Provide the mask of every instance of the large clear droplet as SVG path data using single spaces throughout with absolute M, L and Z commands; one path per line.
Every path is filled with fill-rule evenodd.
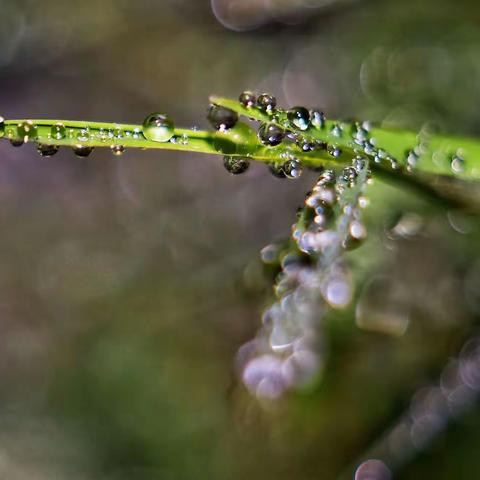
M 164 143 L 169 141 L 173 136 L 175 127 L 173 122 L 166 114 L 155 113 L 150 115 L 144 120 L 143 125 L 143 134 L 147 140 Z

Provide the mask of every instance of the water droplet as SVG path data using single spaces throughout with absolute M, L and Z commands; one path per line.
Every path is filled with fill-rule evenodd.
M 391 480 L 392 477 L 389 468 L 382 461 L 374 459 L 370 459 L 362 463 L 356 470 L 354 480 Z
M 321 192 L 315 192 L 308 196 L 305 200 L 305 206 L 316 209 L 320 207 L 324 209 L 330 209 L 329 205 L 333 205 L 336 201 L 329 198 L 331 197 L 324 198 L 326 197 Z M 335 194 L 333 191 L 334 198 L 336 198 Z
M 77 145 L 73 147 L 73 151 L 76 156 L 81 158 L 88 157 L 92 152 L 94 148 L 89 146 L 83 145 Z
M 273 95 L 266 93 L 264 93 L 259 96 L 257 100 L 257 105 L 260 109 L 261 110 L 269 114 L 273 113 L 277 103 L 276 99 Z
M 263 248 L 260 253 L 261 259 L 263 263 L 268 264 L 274 264 L 279 262 L 279 255 L 280 251 L 279 246 L 274 244 L 270 244 Z
M 316 197 L 318 198 L 323 202 L 324 202 L 329 205 L 334 205 L 337 201 L 337 196 L 334 188 L 331 186 L 325 187 L 327 186 L 317 186 L 316 184 L 313 191 Z
M 352 250 L 359 247 L 367 237 L 367 232 L 366 228 L 363 223 L 357 220 L 353 220 L 349 226 L 347 235 L 343 243 L 343 247 L 348 250 Z
M 358 203 L 359 207 L 363 209 L 369 207 L 367 206 L 371 203 L 370 202 L 369 198 L 363 195 L 360 195 L 358 199 Z
M 38 134 L 38 129 L 36 125 L 32 121 L 28 120 L 29 121 L 24 121 L 17 125 L 17 134 L 25 143 L 31 140 L 36 138 Z
M 63 124 L 59 123 L 57 123 L 51 127 L 51 137 L 57 140 L 60 140 L 66 137 L 66 128 Z
M 207 118 L 213 127 L 217 130 L 223 131 L 228 130 L 234 127 L 238 121 L 238 114 L 234 111 L 222 106 L 216 105 L 210 105 L 207 116 Z
M 5 125 L 4 118 L 0 116 L 0 138 L 4 136 L 5 132 Z
M 342 151 L 339 147 L 332 145 L 331 145 L 327 147 L 328 152 L 331 156 L 335 158 L 339 158 L 341 156 L 342 152 Z
M 362 172 L 366 167 L 367 165 L 367 161 L 365 158 L 361 157 L 356 157 L 358 158 L 355 158 L 352 165 L 358 173 Z
M 89 127 L 84 127 L 86 128 L 82 128 L 77 134 L 76 138 L 81 142 L 85 142 L 89 140 L 90 138 L 90 131 Z
M 304 152 L 314 151 L 317 146 L 314 142 L 304 138 L 305 137 L 298 136 L 296 140 L 296 145 Z
M 303 131 L 308 129 L 310 125 L 310 113 L 306 108 L 299 106 L 300 107 L 295 107 L 291 109 L 287 112 L 287 117 L 292 127 L 295 127 Z
M 456 154 L 452 156 L 450 165 L 453 172 L 457 174 L 463 173 L 465 168 L 465 160 L 460 156 Z
M 347 272 L 334 272 L 327 276 L 323 285 L 322 286 L 322 294 L 327 303 L 333 308 L 346 308 L 350 303 L 353 296 L 353 289 L 352 280 Z
M 59 146 L 55 145 L 39 144 L 37 148 L 37 152 L 43 157 L 50 157 L 54 155 L 58 152 L 59 148 Z
M 271 123 L 265 123 L 261 125 L 258 134 L 258 136 L 262 143 L 269 146 L 275 146 L 279 145 L 282 141 L 284 137 L 285 133 L 283 129 L 275 124 Z
M 97 135 L 99 140 L 103 143 L 105 143 L 108 139 L 108 134 L 105 130 L 104 128 L 99 129 L 99 130 Z
M 225 169 L 232 174 L 236 175 L 241 174 L 247 171 L 250 165 L 250 163 L 248 159 L 240 157 L 224 156 L 223 162 Z
M 323 229 L 327 227 L 328 223 L 332 220 L 334 216 L 334 212 L 331 206 L 326 202 L 320 199 L 320 200 L 316 202 L 314 209 L 315 214 L 314 221 L 315 225 Z
M 394 157 L 390 157 L 389 156 L 388 161 L 390 161 L 390 167 L 395 170 L 400 168 L 400 164 Z
M 312 126 L 316 128 L 317 129 L 324 129 L 326 124 L 326 120 L 324 112 L 323 112 L 319 110 L 311 110 L 310 114 L 311 122 Z
M 357 170 L 353 167 L 345 167 L 342 173 L 342 176 L 345 182 L 351 186 L 354 184 L 358 175 Z
M 419 160 L 419 156 L 417 154 L 414 149 L 407 151 L 405 155 L 407 167 L 410 170 L 414 169 L 417 165 Z
M 334 170 L 330 170 L 325 170 L 319 177 L 317 181 L 317 185 L 322 186 L 333 186 L 336 180 L 336 175 Z
M 143 134 L 147 140 L 164 143 L 169 141 L 173 136 L 175 127 L 173 122 L 167 115 L 159 113 L 153 113 L 146 118 L 143 123 Z M 134 130 L 133 138 L 138 138 L 138 131 Z
M 10 138 L 10 142 L 13 147 L 19 147 L 23 145 L 24 143 L 23 139 L 19 138 Z
M 364 224 L 357 220 L 353 220 L 355 221 L 352 221 L 349 227 L 349 233 L 353 238 L 358 239 L 365 239 L 367 235 L 367 231 L 365 226 L 364 225 Z
M 113 145 L 110 147 L 112 152 L 115 156 L 121 156 L 125 151 L 125 147 L 121 145 Z
M 343 131 L 340 125 L 339 124 L 335 124 L 332 128 L 330 133 L 334 136 L 337 137 L 342 137 L 343 133 Z
M 355 123 L 352 125 L 351 136 L 352 134 L 352 139 L 359 145 L 363 145 L 363 141 L 364 143 L 368 138 L 368 131 L 362 127 L 359 123 Z
M 283 165 L 280 163 L 269 163 L 268 166 L 270 172 L 274 177 L 282 179 L 287 178 L 283 169 Z
M 239 97 L 239 101 L 244 107 L 249 108 L 253 107 L 255 105 L 256 101 L 256 97 L 253 92 L 249 91 L 243 91 Z
M 284 163 L 283 168 L 286 177 L 292 179 L 296 179 L 300 177 L 303 171 L 303 168 L 300 162 L 296 159 L 291 159 Z

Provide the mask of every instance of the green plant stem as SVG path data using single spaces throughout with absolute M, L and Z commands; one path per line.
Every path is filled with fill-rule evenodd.
M 253 160 L 269 163 L 282 160 L 280 155 L 285 149 L 273 149 L 262 145 L 257 141 L 256 133 L 247 125 L 240 123 L 228 132 L 209 131 L 175 128 L 172 140 L 165 142 L 157 142 L 146 139 L 143 134 L 141 125 L 79 121 L 34 119 L 29 121 L 34 123 L 37 128 L 37 132 L 33 142 L 40 144 L 71 147 L 82 146 L 106 148 L 120 145 L 126 148 L 155 149 L 191 152 L 218 155 L 245 156 Z M 303 152 L 295 155 L 307 165 L 314 166 L 328 164 L 338 164 L 338 161 L 328 157 L 326 152 Z M 18 125 L 28 120 L 25 119 L 5 120 L 5 138 L 16 138 L 16 130 Z M 67 135 L 61 139 L 52 138 L 51 127 L 57 124 L 62 124 L 67 129 Z M 79 140 L 88 128 L 88 139 Z M 115 132 L 120 132 L 121 138 L 115 137 Z
M 70 147 L 85 146 L 96 148 L 122 146 L 126 148 L 155 149 L 192 152 L 217 155 L 243 156 L 253 160 L 268 163 L 283 162 L 292 155 L 306 165 L 311 167 L 347 165 L 358 153 L 358 146 L 353 143 L 347 124 L 330 120 L 326 121 L 324 128 L 319 129 L 311 127 L 302 132 L 289 128 L 309 140 L 322 142 L 340 148 L 343 153 L 336 159 L 323 149 L 305 152 L 295 146 L 282 144 L 276 147 L 265 146 L 259 141 L 255 130 L 241 121 L 232 129 L 225 132 L 175 128 L 171 141 L 161 142 L 149 140 L 143 135 L 142 125 L 99 122 L 39 119 L 32 121 L 36 127 L 35 137 L 30 139 L 39 144 Z M 469 138 L 439 135 L 418 135 L 410 131 L 372 128 L 368 137 L 375 139 L 375 147 L 384 151 L 387 155 L 370 163 L 374 175 L 391 183 L 405 186 L 448 207 L 458 207 L 480 210 L 477 185 L 472 180 L 480 179 L 480 142 Z M 260 122 L 275 123 L 284 128 L 289 125 L 286 111 L 278 109 L 274 117 L 256 108 L 246 108 L 236 100 L 212 96 L 210 102 L 230 109 L 242 116 Z M 425 137 L 422 153 L 413 172 L 406 171 L 405 152 L 411 150 Z M 5 120 L 3 128 L 4 138 L 17 139 L 17 126 L 26 120 Z M 459 153 L 465 157 L 465 168 L 454 175 L 451 169 L 450 157 Z M 52 126 L 62 123 L 66 129 L 66 135 L 59 139 L 51 137 Z M 340 124 L 344 133 L 340 136 L 334 136 L 331 129 Z M 391 158 L 395 158 L 398 168 L 392 168 Z

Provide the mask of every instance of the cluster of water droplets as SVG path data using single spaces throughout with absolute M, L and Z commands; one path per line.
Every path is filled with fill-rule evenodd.
M 344 258 L 344 251 L 359 245 L 366 238 L 366 229 L 361 220 L 361 208 L 366 204 L 364 192 L 369 181 L 368 160 L 357 157 L 351 166 L 339 171 L 327 170 L 322 173 L 312 190 L 307 195 L 303 206 L 299 209 L 297 221 L 292 227 L 291 241 L 287 245 L 275 244 L 269 245 L 261 251 L 262 260 L 268 268 L 278 270 L 274 288 L 276 301 L 265 310 L 262 319 L 262 327 L 256 338 L 239 349 L 238 360 L 241 377 L 247 388 L 259 398 L 276 399 L 289 389 L 301 387 L 308 384 L 318 377 L 324 365 L 325 341 L 321 330 L 326 313 L 332 309 L 343 309 L 349 305 L 353 297 L 352 275 Z
M 270 172 L 277 178 L 298 178 L 304 166 L 299 158 L 314 151 L 325 151 L 331 158 L 339 159 L 346 153 L 350 156 L 366 157 L 373 165 L 377 164 L 384 168 L 413 173 L 417 167 L 422 156 L 436 155 L 430 151 L 429 139 L 430 135 L 429 129 L 422 129 L 417 136 L 417 143 L 405 152 L 405 157 L 400 160 L 379 145 L 374 135 L 371 122 L 327 122 L 324 112 L 319 109 L 309 109 L 300 105 L 287 110 L 278 107 L 276 99 L 272 94 L 266 93 L 256 96 L 252 91 L 244 91 L 239 98 L 239 102 L 246 110 L 245 114 L 260 121 L 257 136 L 260 144 L 273 151 L 280 146 L 278 158 L 269 165 Z M 219 131 L 226 132 L 235 127 L 239 119 L 237 112 L 220 105 L 211 105 L 208 116 L 211 124 Z M 465 171 L 464 151 L 459 150 L 448 155 L 452 173 L 460 174 Z M 241 173 L 245 170 L 232 169 L 231 173 Z M 261 122 L 255 113 L 259 113 L 264 116 Z M 248 163 L 249 157 L 245 156 L 243 161 Z M 224 162 L 227 170 L 230 162 Z M 288 174 L 293 171 L 293 175 Z
M 2 117 L 0 121 L 0 137 L 6 136 L 14 147 L 18 147 L 28 142 L 37 142 L 37 151 L 41 156 L 48 157 L 55 155 L 60 149 L 59 143 L 67 142 L 72 145 L 73 152 L 79 157 L 86 157 L 91 154 L 94 149 L 92 143 L 109 146 L 113 155 L 118 156 L 122 155 L 126 149 L 124 143 L 129 140 L 145 140 L 163 143 L 167 142 L 178 143 L 182 145 L 188 145 L 189 140 L 186 134 L 175 136 L 175 127 L 173 122 L 167 115 L 155 113 L 148 116 L 140 127 L 127 128 L 119 125 L 114 125 L 110 128 L 95 128 L 89 125 L 81 126 L 69 126 L 59 122 L 52 125 L 47 133 L 41 136 L 39 130 L 45 125 L 38 125 L 32 120 L 21 121 L 16 125 L 6 125 Z
M 257 138 L 261 145 L 270 148 L 274 151 L 275 147 L 282 146 L 281 153 L 278 154 L 278 160 L 272 161 L 268 166 L 271 173 L 278 178 L 298 178 L 302 173 L 304 166 L 299 158 L 300 154 L 317 150 L 323 150 L 327 152 L 333 157 L 339 157 L 342 153 L 341 149 L 333 145 L 328 146 L 326 142 L 313 138 L 308 134 L 307 130 L 324 130 L 326 126 L 325 114 L 319 110 L 309 110 L 304 107 L 295 107 L 287 111 L 277 107 L 277 100 L 272 94 L 264 93 L 257 97 L 252 91 L 244 91 L 239 97 L 239 102 L 244 108 L 253 112 L 254 110 L 268 116 L 269 120 L 260 122 L 257 134 Z M 225 133 L 234 128 L 238 123 L 239 118 L 237 112 L 220 105 L 210 105 L 207 117 L 211 124 L 217 131 Z M 233 174 L 242 173 L 248 169 L 238 169 L 232 160 L 233 156 L 227 156 L 224 162 L 226 169 Z M 243 164 L 247 164 L 251 160 L 245 155 L 242 159 Z
M 267 92 L 256 97 L 252 91 L 244 91 L 239 98 L 241 105 L 248 110 L 255 110 L 267 115 L 269 119 L 262 122 L 258 130 L 258 138 L 263 145 L 273 148 L 280 146 L 295 151 L 290 148 L 292 142 L 303 153 L 311 152 L 317 150 L 325 150 L 332 158 L 340 158 L 344 152 L 342 146 L 346 147 L 350 154 L 365 156 L 373 163 L 394 170 L 405 170 L 411 174 L 416 170 L 422 157 L 433 159 L 433 162 L 443 167 L 447 161 L 451 171 L 455 174 L 461 174 L 465 172 L 466 163 L 465 158 L 465 153 L 461 148 L 447 154 L 441 150 L 432 152 L 430 144 L 430 128 L 426 127 L 418 132 L 416 144 L 406 150 L 404 158 L 400 160 L 377 144 L 377 140 L 372 134 L 372 125 L 368 122 L 336 122 L 327 124 L 325 115 L 320 109 L 310 109 L 300 106 L 285 110 L 278 107 L 275 97 Z M 278 177 L 282 177 L 280 167 L 271 168 L 272 173 Z M 238 115 L 230 110 L 234 125 L 238 120 Z M 322 137 L 326 140 L 319 140 L 316 131 L 322 131 Z M 218 107 L 223 111 L 228 110 L 223 107 Z

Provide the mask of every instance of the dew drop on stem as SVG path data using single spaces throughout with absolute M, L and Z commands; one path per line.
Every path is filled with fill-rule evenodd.
M 37 148 L 37 151 L 40 156 L 45 157 L 50 157 L 56 154 L 59 150 L 59 146 L 55 145 L 39 144 Z
M 273 176 L 277 178 L 282 179 L 287 178 L 283 169 L 283 165 L 280 163 L 271 163 L 267 165 L 270 172 Z
M 65 138 L 66 136 L 66 127 L 61 123 L 55 123 L 51 128 L 51 132 L 50 132 L 53 139 L 60 140 Z
M 12 138 L 11 137 L 10 142 L 13 147 L 19 147 L 23 145 L 24 144 L 24 140 L 20 138 Z
M 326 124 L 326 120 L 325 115 L 322 111 L 318 110 L 311 110 L 310 113 L 310 120 L 313 127 L 317 129 L 324 129 Z
M 276 98 L 272 95 L 267 93 L 263 93 L 258 97 L 257 101 L 257 105 L 261 111 L 262 111 L 268 114 L 273 114 L 277 104 Z
M 343 133 L 343 131 L 340 125 L 339 124 L 335 124 L 332 128 L 331 130 L 331 134 L 336 137 L 338 138 L 342 137 Z
M 118 156 L 122 156 L 125 151 L 125 147 L 122 145 L 113 145 L 110 147 L 113 155 Z
M 169 141 L 173 137 L 175 128 L 174 123 L 167 115 L 159 113 L 152 113 L 143 121 L 142 132 L 146 139 L 151 141 L 164 143 Z
M 250 163 L 248 159 L 242 157 L 224 156 L 223 163 L 225 168 L 230 174 L 236 175 L 244 173 L 249 169 Z
M 238 120 L 238 114 L 234 111 L 225 107 L 217 105 L 210 105 L 207 116 L 207 118 L 212 126 L 217 130 L 224 131 L 228 130 L 232 128 L 237 124 Z
M 339 158 L 341 156 L 342 152 L 342 151 L 339 147 L 332 145 L 331 145 L 327 147 L 327 150 L 330 155 L 335 158 Z
M 291 109 L 287 112 L 287 117 L 291 126 L 299 129 L 303 131 L 307 130 L 310 125 L 310 113 L 306 108 L 299 106 L 300 107 L 295 107 Z
M 77 145 L 73 147 L 73 151 L 76 156 L 79 157 L 84 158 L 89 156 L 92 152 L 94 148 L 89 146 L 83 145 Z
M 290 179 L 296 179 L 300 177 L 303 171 L 303 168 L 300 162 L 296 159 L 292 159 L 286 161 L 283 166 L 283 170 L 286 177 Z
M 258 133 L 258 137 L 264 145 L 271 146 L 276 146 L 280 144 L 284 138 L 285 134 L 284 130 L 276 124 L 270 123 L 265 123 L 261 125 Z
M 240 94 L 239 98 L 239 102 L 246 108 L 251 108 L 255 105 L 257 100 L 256 97 L 253 92 L 249 91 L 245 91 Z
M 464 158 L 459 155 L 455 154 L 451 158 L 450 166 L 452 171 L 456 174 L 460 174 L 464 172 L 465 168 L 465 162 Z
M 298 136 L 296 140 L 296 144 L 303 152 L 307 152 L 315 150 L 317 146 L 316 143 L 313 142 L 301 136 Z
M 24 121 L 18 124 L 17 129 L 17 134 L 24 142 L 28 142 L 28 141 L 36 138 L 38 134 L 38 129 L 36 125 L 32 121 L 28 120 L 29 121 Z

